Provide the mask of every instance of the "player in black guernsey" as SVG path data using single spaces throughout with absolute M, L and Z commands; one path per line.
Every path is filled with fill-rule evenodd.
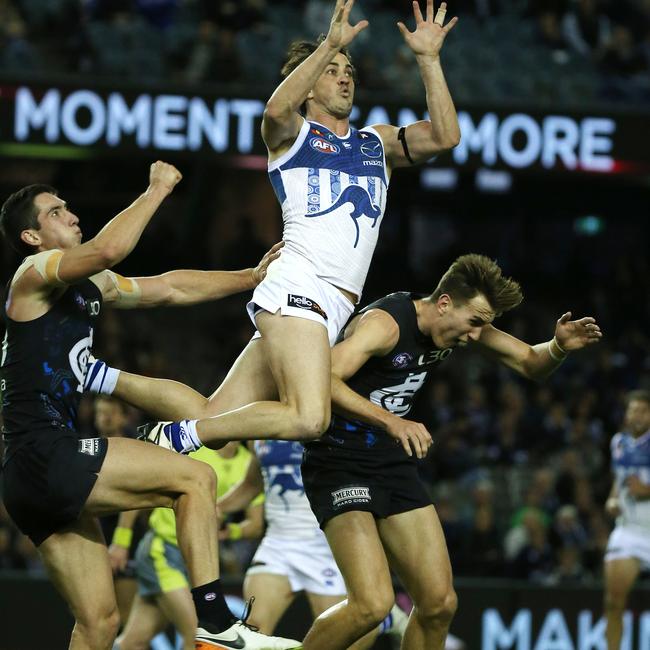
M 305 490 L 344 577 L 348 592 L 348 600 L 318 617 L 304 641 L 305 650 L 344 650 L 382 620 L 394 602 L 390 568 L 396 572 L 415 603 L 401 647 L 411 650 L 442 650 L 456 605 L 451 568 L 442 529 L 427 491 L 419 479 L 413 454 L 423 458 L 432 441 L 423 425 L 406 419 L 416 398 L 439 364 L 451 362 L 456 346 L 475 345 L 527 378 L 541 379 L 553 372 L 569 352 L 599 340 L 601 333 L 593 318 L 571 321 L 569 312 L 558 320 L 553 340 L 533 347 L 493 327 L 494 317 L 518 305 L 522 298 L 518 283 L 503 276 L 496 262 L 479 255 L 464 255 L 454 262 L 431 296 L 420 297 L 407 293 L 393 293 L 366 307 L 347 325 L 332 353 L 333 416 L 329 430 L 320 440 L 307 443 L 302 468 Z
M 174 271 L 151 278 L 124 278 L 109 270 L 131 252 L 155 211 L 182 177 L 172 165 L 160 162 L 151 165 L 148 188 L 134 203 L 111 220 L 95 237 L 82 245 L 79 221 L 51 186 L 30 185 L 8 197 L 0 213 L 0 228 L 11 245 L 27 256 L 11 279 L 2 302 L 6 327 L 0 370 L 5 457 L 3 463 L 3 500 L 12 519 L 37 547 L 51 579 L 67 601 L 75 618 L 70 649 L 111 649 L 119 624 L 109 558 L 97 517 L 112 512 L 165 506 L 175 508 L 179 542 L 189 571 L 198 618 L 197 648 L 281 649 L 298 647 L 296 642 L 263 636 L 233 618 L 225 603 L 219 581 L 215 501 L 216 489 L 214 472 L 204 464 L 128 438 L 81 439 L 77 429 L 77 409 L 82 392 L 96 321 L 107 302 L 122 308 L 168 304 L 189 304 L 215 299 L 254 287 L 264 277 L 268 263 L 276 257 L 277 246 L 268 253 L 257 268 L 234 272 Z

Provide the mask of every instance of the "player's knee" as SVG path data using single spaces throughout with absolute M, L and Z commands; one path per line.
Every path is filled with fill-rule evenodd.
M 367 629 L 371 629 L 381 623 L 389 614 L 394 602 L 394 592 L 379 592 L 367 595 L 359 600 L 348 600 L 352 607 L 360 628 L 362 626 Z
M 317 439 L 326 431 L 330 424 L 331 412 L 329 406 L 322 408 L 298 411 L 297 422 L 298 438 L 306 440 L 313 439 Z
M 611 613 L 622 612 L 625 608 L 626 602 L 626 598 L 620 594 L 614 593 L 605 593 L 604 603 L 604 607 L 606 612 Z
M 206 463 L 196 461 L 197 466 L 193 478 L 192 484 L 195 489 L 203 494 L 209 494 L 211 497 L 216 494 L 217 484 L 217 477 L 211 466 Z
M 416 604 L 415 613 L 420 622 L 427 626 L 444 627 L 448 627 L 452 620 L 456 612 L 458 604 L 457 596 L 452 586 L 444 592 L 434 593 L 423 602 Z
M 91 611 L 86 612 L 77 617 L 76 624 L 79 632 L 90 646 L 100 648 L 111 646 L 119 631 L 120 621 L 119 613 L 116 607 L 103 610 Z

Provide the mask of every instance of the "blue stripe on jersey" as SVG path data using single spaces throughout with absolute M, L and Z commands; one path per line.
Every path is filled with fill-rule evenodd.
M 320 211 L 320 178 L 319 169 L 315 168 L 309 168 L 308 173 L 308 207 L 307 209 L 309 213 Z
M 270 180 L 276 195 L 279 201 L 280 205 L 282 205 L 286 199 L 286 193 L 282 179 L 281 173 L 279 169 L 274 170 L 269 172 Z
M 330 186 L 331 196 L 332 202 L 335 202 L 339 195 L 341 191 L 341 183 L 340 172 L 337 170 L 332 170 L 330 173 Z
M 380 205 L 376 192 L 376 187 L 377 183 L 374 177 L 368 177 L 368 189 L 372 200 L 376 205 Z

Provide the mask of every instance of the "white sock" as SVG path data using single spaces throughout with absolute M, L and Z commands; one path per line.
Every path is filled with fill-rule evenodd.
M 120 370 L 111 367 L 101 360 L 90 357 L 88 362 L 86 376 L 84 382 L 84 391 L 99 394 L 110 395 L 114 392 L 119 375 Z
M 203 446 L 198 436 L 197 427 L 198 420 L 184 420 L 181 424 L 190 440 L 193 447 L 193 451 L 198 449 Z

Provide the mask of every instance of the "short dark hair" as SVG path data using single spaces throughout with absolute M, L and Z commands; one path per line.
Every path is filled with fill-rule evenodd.
M 11 246 L 21 254 L 28 255 L 34 253 L 34 247 L 24 242 L 21 238 L 21 234 L 24 230 L 32 228 L 36 230 L 41 229 L 37 217 L 39 212 L 34 204 L 35 197 L 42 193 L 50 193 L 58 196 L 58 191 L 49 185 L 41 184 L 31 184 L 10 195 L 0 210 L 0 231 Z
M 457 258 L 443 276 L 431 297 L 435 301 L 443 294 L 448 294 L 453 300 L 463 304 L 480 294 L 484 296 L 497 315 L 510 310 L 522 303 L 523 297 L 520 285 L 512 279 L 503 275 L 502 270 L 495 261 L 485 256 L 477 254 L 467 254 Z
M 646 402 L 646 404 L 650 405 L 650 390 L 638 389 L 629 392 L 627 396 L 627 403 L 634 401 L 641 401 Z
M 315 42 L 306 40 L 296 41 L 291 44 L 286 54 L 285 61 L 281 69 L 281 74 L 283 78 L 287 77 L 303 62 L 311 55 L 326 38 L 326 34 L 321 34 Z M 345 55 L 353 68 L 353 76 L 355 72 L 351 57 L 347 48 L 342 48 L 338 51 Z M 301 111 L 304 115 L 306 111 L 306 104 L 301 105 Z

